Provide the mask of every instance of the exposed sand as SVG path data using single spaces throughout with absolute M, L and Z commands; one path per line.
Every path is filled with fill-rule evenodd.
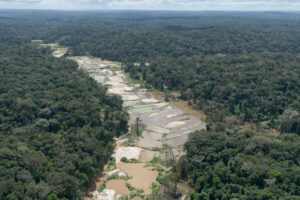
M 173 121 L 175 122 L 170 122 L 167 126 L 167 128 L 173 128 L 184 125 L 185 124 L 187 123 L 183 121 Z
M 148 126 L 147 129 L 147 130 L 162 134 L 167 133 L 171 132 L 170 131 L 169 129 L 163 128 L 159 126 L 152 124 Z
M 124 87 L 124 89 L 126 92 L 130 92 L 134 90 L 134 87 L 126 87 L 128 86 Z
M 166 118 L 172 118 L 178 116 L 178 114 L 171 114 L 166 116 L 168 117 Z
M 140 163 L 125 163 L 119 162 L 123 156 L 129 159 L 134 158 L 144 162 L 150 162 L 154 156 L 163 156 L 158 152 L 151 151 L 143 149 L 150 149 L 156 147 L 160 149 L 166 144 L 173 149 L 175 157 L 180 154 L 175 150 L 181 147 L 187 141 L 189 133 L 205 128 L 205 124 L 200 119 L 199 112 L 196 112 L 187 105 L 187 102 L 165 102 L 161 92 L 153 91 L 149 91 L 146 89 L 140 88 L 140 84 L 136 84 L 130 83 L 124 74 L 120 63 L 88 57 L 70 57 L 79 64 L 79 68 L 86 72 L 98 82 L 108 86 L 108 93 L 113 94 L 117 94 L 121 96 L 124 102 L 123 106 L 127 107 L 130 118 L 129 124 L 135 125 L 136 121 L 136 117 L 140 119 L 141 124 L 143 124 L 144 130 L 141 137 L 136 140 L 137 147 L 126 147 L 118 146 L 113 155 L 116 159 L 118 169 L 122 170 L 122 172 L 117 170 L 108 173 L 126 173 L 134 178 L 129 180 L 130 184 L 139 189 L 144 189 L 146 194 L 150 194 L 152 182 L 155 182 L 158 172 L 147 168 L 142 167 L 146 164 Z M 125 181 L 116 180 L 108 182 L 109 188 L 117 190 L 120 188 L 123 190 L 114 194 L 115 199 L 121 192 L 129 192 L 123 187 L 126 187 Z
M 56 43 L 53 43 L 49 44 L 41 44 L 42 47 L 50 47 L 53 51 L 52 56 L 57 57 L 61 57 L 67 53 L 68 52 L 68 48 L 65 48 L 61 47 Z M 42 41 L 40 40 L 34 40 L 37 41 Z
M 123 194 L 121 195 L 130 194 L 130 192 L 126 185 L 126 181 L 124 180 L 118 179 L 114 179 L 109 181 L 106 183 L 106 188 L 108 189 L 112 189 L 116 191 L 118 195 L 119 194 Z
M 142 136 L 137 143 L 138 146 L 146 148 L 151 148 L 158 147 L 158 148 L 162 147 L 162 141 L 158 141 L 161 140 L 162 140 L 162 134 L 157 133 L 155 132 L 147 131 L 143 131 Z
M 159 114 L 160 113 L 153 113 L 149 115 L 149 117 L 153 117 Z
M 158 172 L 157 171 L 153 171 L 150 167 L 145 167 L 145 164 L 143 163 L 119 163 L 118 165 L 117 163 L 117 168 L 119 168 L 123 171 L 127 173 L 128 175 L 134 177 L 128 181 L 133 187 L 144 190 L 145 194 L 151 194 L 152 190 L 151 187 L 153 182 L 156 182 L 156 177 L 158 176 Z
M 140 156 L 142 149 L 137 147 L 121 147 L 117 148 L 114 152 L 112 156 L 115 157 L 116 161 L 116 163 L 120 163 L 120 161 L 122 157 L 126 157 L 128 159 L 138 159 Z
M 116 196 L 116 191 L 114 190 L 109 189 L 105 189 L 100 193 L 97 191 L 96 190 L 93 194 L 93 199 L 96 200 L 114 200 L 115 194 Z
M 150 103 L 156 103 L 159 101 L 155 99 L 144 99 L 143 98 L 142 103 L 147 103 L 145 104 Z
M 139 100 L 139 97 L 136 95 L 125 95 L 127 96 L 123 96 L 124 101 L 134 101 Z
M 56 57 L 61 57 L 67 53 L 68 49 L 69 48 L 60 48 L 58 49 L 53 52 L 53 56 Z
M 109 88 L 108 91 L 109 93 L 121 95 L 122 93 L 123 95 L 125 91 L 123 90 L 125 89 L 119 88 Z
M 119 177 L 126 176 L 126 173 L 125 173 L 119 169 L 114 169 L 116 170 L 110 171 L 107 173 L 109 177 L 110 176 L 114 174 L 117 174 Z

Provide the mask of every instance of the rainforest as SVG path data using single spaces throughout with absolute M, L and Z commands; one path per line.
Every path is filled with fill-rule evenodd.
M 142 163 L 152 167 L 156 174 L 152 185 L 142 191 L 135 183 L 135 175 L 129 176 L 127 172 L 126 178 L 106 176 L 100 188 L 96 188 L 100 195 L 110 183 L 110 179 L 125 180 L 127 193 L 112 198 L 127 199 L 208 199 L 233 200 L 300 199 L 300 14 L 296 12 L 236 12 L 132 11 L 53 11 L 31 10 L 0 10 L 0 199 L 14 200 L 33 199 L 75 199 L 92 198 L 87 195 L 106 167 L 115 169 L 127 164 L 137 167 Z M 153 157 L 147 161 L 125 155 L 118 160 L 116 155 L 122 147 L 140 149 Z M 56 56 L 54 47 L 66 49 L 62 55 Z M 172 152 L 172 161 L 166 158 L 166 152 Z M 155 138 L 160 133 L 160 139 Z

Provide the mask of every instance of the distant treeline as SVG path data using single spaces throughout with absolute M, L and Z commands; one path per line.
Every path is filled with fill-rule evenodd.
M 49 49 L 41 49 L 29 42 L 33 39 L 42 39 L 46 42 L 57 42 L 70 48 L 70 55 L 90 55 L 125 63 L 125 70 L 135 79 L 144 81 L 147 87 L 154 87 L 171 95 L 173 91 L 179 92 L 181 98 L 189 101 L 191 105 L 206 112 L 208 118 L 207 132 L 195 132 L 185 146 L 187 154 L 173 169 L 176 176 L 189 183 L 195 190 L 190 197 L 194 199 L 296 199 L 300 196 L 299 191 L 299 136 L 292 134 L 283 134 L 277 138 L 247 131 L 245 127 L 238 127 L 241 121 L 259 122 L 259 126 L 273 127 L 282 132 L 291 132 L 300 133 L 300 79 L 299 75 L 300 51 L 300 34 L 299 13 L 261 12 L 255 13 L 223 12 L 88 12 L 26 11 L 2 11 L 0 15 L 0 192 L 0 199 L 47 199 L 81 199 L 87 189 L 112 152 L 113 146 L 113 138 L 127 131 L 127 116 L 122 107 L 122 100 L 117 96 L 107 95 L 106 88 L 98 84 L 78 69 L 75 63 L 64 58 L 57 59 L 52 57 Z
M 225 122 L 225 116 L 234 115 L 244 121 L 257 122 L 267 121 L 267 126 L 275 128 L 282 132 L 293 132 L 300 133 L 300 101 L 299 61 L 300 25 L 296 19 L 300 15 L 296 13 L 197 13 L 185 16 L 181 13 L 167 15 L 162 13 L 149 15 L 146 21 L 141 22 L 138 19 L 146 16 L 137 14 L 127 15 L 120 25 L 120 19 L 110 18 L 110 23 L 98 23 L 70 24 L 56 29 L 47 35 L 47 41 L 52 42 L 57 41 L 63 45 L 70 46 L 74 55 L 91 55 L 112 60 L 120 61 L 126 64 L 125 70 L 130 73 L 131 77 L 138 80 L 144 80 L 148 85 L 167 92 L 174 91 L 180 92 L 180 97 L 188 101 L 196 107 L 206 112 L 211 122 Z M 135 61 L 142 65 L 134 65 Z

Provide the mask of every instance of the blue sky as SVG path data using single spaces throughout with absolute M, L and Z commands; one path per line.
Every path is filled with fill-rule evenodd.
M 125 10 L 254 10 L 258 11 L 263 10 L 276 10 L 280 11 L 291 10 L 300 10 L 300 0 L 0 0 L 0 8 L 21 9 L 49 9 L 72 10 L 106 9 L 120 10 L 124 9 Z

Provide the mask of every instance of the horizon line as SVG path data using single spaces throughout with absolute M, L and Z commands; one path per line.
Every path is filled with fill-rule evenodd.
M 300 12 L 300 9 L 296 10 L 250 10 L 244 10 L 232 9 L 234 10 L 226 9 L 223 10 L 219 9 L 215 10 L 211 9 L 207 10 L 192 10 L 168 9 L 64 9 L 54 8 L 50 9 L 44 8 L 0 8 L 0 10 L 6 10 L 25 11 L 64 11 L 68 12 L 73 11 L 141 11 L 160 12 Z

